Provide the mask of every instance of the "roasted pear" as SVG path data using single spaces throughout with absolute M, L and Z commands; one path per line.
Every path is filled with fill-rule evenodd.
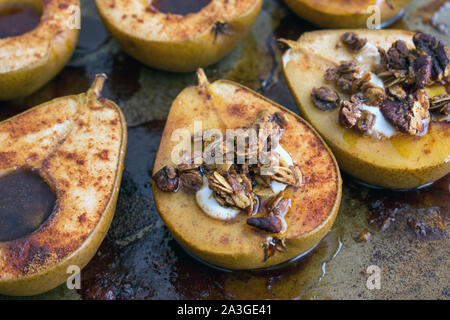
M 181 72 L 193 71 L 200 67 L 208 66 L 218 61 L 233 49 L 244 37 L 249 31 L 260 11 L 262 4 L 262 0 L 249 0 L 237 1 L 213 0 L 199 12 L 183 15 L 160 12 L 152 3 L 145 0 L 132 1 L 128 0 L 96 0 L 99 12 L 108 30 L 127 53 L 141 62 L 152 67 L 168 71 Z
M 363 28 L 368 27 L 367 23 L 374 24 L 380 23 L 383 26 L 387 25 L 392 22 L 407 5 L 411 0 L 326 0 L 284 0 L 287 5 L 299 16 L 319 26 L 329 28 Z
M 54 190 L 57 199 L 56 206 L 49 218 L 34 232 L 25 236 L 0 243 L 0 293 L 10 295 L 35 295 L 52 289 L 66 281 L 71 274 L 67 272 L 69 266 L 84 267 L 93 256 L 105 236 L 113 217 L 120 184 L 127 139 L 127 132 L 125 119 L 119 107 L 111 101 L 101 97 L 101 92 L 105 76 L 99 75 L 87 93 L 54 99 L 0 123 L 0 176 L 5 177 L 23 169 L 31 170 L 40 175 L 45 182 Z
M 445 49 L 443 45 L 436 46 L 440 51 L 438 60 L 434 54 L 434 49 L 416 47 L 413 42 L 414 32 L 395 30 L 362 30 L 324 31 L 311 32 L 302 35 L 298 41 L 286 41 L 290 48 L 283 56 L 283 68 L 288 84 L 302 114 L 322 136 L 330 146 L 338 161 L 341 168 L 354 177 L 372 185 L 393 189 L 405 189 L 418 187 L 439 179 L 450 172 L 450 124 L 446 121 L 430 106 L 435 96 L 446 92 L 439 82 L 444 80 L 442 75 L 448 73 L 450 69 L 444 55 Z M 349 99 L 350 94 L 341 92 L 347 82 L 342 75 L 340 83 L 330 81 L 336 67 L 346 68 L 345 63 L 349 69 L 356 67 L 373 70 L 366 88 L 382 88 L 380 94 L 385 97 L 364 110 L 370 110 L 376 126 L 371 129 L 384 131 L 385 135 L 381 137 L 369 136 L 345 127 L 347 123 L 343 123 L 342 112 L 347 110 L 345 106 L 360 103 L 358 96 Z M 389 113 L 383 113 L 385 105 L 403 102 L 406 96 L 421 95 L 427 98 L 416 86 L 423 87 L 420 76 L 436 78 L 434 84 L 423 89 L 429 94 L 430 100 L 425 102 Z M 325 100 L 331 101 L 330 97 L 337 91 L 335 106 L 326 111 L 320 109 L 313 100 L 320 92 L 319 88 L 329 88 Z M 397 120 L 405 119 L 405 124 L 412 126 L 416 107 L 432 117 L 415 122 L 424 131 L 414 131 L 412 127 L 403 128 Z M 387 63 L 395 69 L 389 70 L 379 69 L 381 65 L 372 63 L 377 61 L 381 63 Z M 421 38 L 428 37 L 421 34 L 415 38 L 418 45 Z M 409 65 L 409 71 L 400 70 L 404 67 L 395 64 Z M 448 66 L 434 65 L 440 60 Z M 363 78 L 356 75 L 354 85 Z M 441 71 L 439 78 L 434 72 L 442 67 Z M 348 47 L 351 43 L 355 45 L 356 52 Z M 399 129 L 410 129 L 406 133 L 397 131 Z M 370 89 L 368 97 L 363 92 L 363 99 L 370 98 Z M 423 53 L 429 51 L 433 58 Z M 412 75 L 415 82 L 411 80 L 411 71 L 416 73 Z M 412 90 L 412 95 L 404 90 Z M 421 68 L 420 62 L 425 62 Z
M 153 172 L 153 190 L 155 203 L 162 219 L 177 241 L 189 252 L 212 265 L 228 269 L 254 269 L 274 266 L 298 256 L 314 247 L 330 230 L 338 211 L 341 198 L 341 177 L 334 157 L 324 142 L 312 127 L 294 113 L 239 84 L 225 80 L 208 83 L 203 71 L 199 70 L 199 85 L 184 89 L 174 101 L 169 114 L 155 160 Z M 270 184 L 270 188 L 264 188 L 264 180 L 272 178 L 260 175 L 258 165 L 240 166 L 235 163 L 195 165 L 197 160 L 176 166 L 174 155 L 185 154 L 183 147 L 189 147 L 199 136 L 195 128 L 200 125 L 204 133 L 218 131 L 227 135 L 230 129 L 254 128 L 255 124 L 263 132 L 283 132 L 277 148 L 281 147 L 280 155 L 287 164 L 282 168 L 287 177 L 297 177 L 291 181 L 280 179 L 284 174 L 276 169 L 280 176 L 271 176 L 277 186 L 279 180 L 290 185 L 280 193 Z M 179 137 L 187 138 L 187 144 L 180 143 Z M 272 137 L 271 144 L 275 144 L 276 139 Z M 230 197 L 228 189 L 233 190 Z M 211 194 L 214 189 L 214 200 Z M 243 137 L 245 133 L 237 135 Z
M 7 100 L 25 97 L 35 92 L 54 77 L 68 62 L 75 48 L 79 34 L 79 0 L 72 0 L 60 1 L 22 0 L 18 1 L 0 0 L 0 10 L 9 6 L 21 4 L 27 5 L 42 13 L 40 22 L 36 28 L 24 34 L 0 39 L 0 100 Z

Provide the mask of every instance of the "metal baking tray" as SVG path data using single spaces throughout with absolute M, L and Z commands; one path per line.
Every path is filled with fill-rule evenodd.
M 64 285 L 32 299 L 344 299 L 449 299 L 450 295 L 450 189 L 450 174 L 425 189 L 406 192 L 394 192 L 363 187 L 344 174 L 343 199 L 337 220 L 331 231 L 313 251 L 298 261 L 276 270 L 252 272 L 225 272 L 212 269 L 191 258 L 174 240 L 159 217 L 152 198 L 151 171 L 165 121 L 173 100 L 184 87 L 196 84 L 195 73 L 177 74 L 158 71 L 142 65 L 125 54 L 105 29 L 91 0 L 82 0 L 82 31 L 76 51 L 69 64 L 57 77 L 37 93 L 23 100 L 0 104 L 0 120 L 14 115 L 30 107 L 57 97 L 85 91 L 97 73 L 106 73 L 109 77 L 103 95 L 118 103 L 124 112 L 128 123 L 129 139 L 123 179 L 114 220 L 107 236 L 94 258 L 81 273 L 81 290 L 70 290 Z M 281 54 L 286 48 L 278 42 L 278 38 L 297 39 L 302 33 L 318 28 L 296 16 L 280 1 L 266 0 L 252 31 L 236 49 L 221 61 L 205 70 L 210 81 L 223 78 L 233 80 L 251 88 L 297 113 L 297 108 L 285 82 L 280 65 Z M 431 32 L 450 45 L 450 36 L 445 30 L 428 23 L 437 1 L 416 0 L 407 8 L 405 16 L 392 27 Z M 380 268 L 380 289 L 373 288 L 368 283 L 372 268 Z M 367 229 L 372 235 L 370 242 L 355 242 L 356 236 Z M 413 223 L 421 223 L 426 231 L 426 236 L 415 232 Z M 449 11 L 442 20 L 449 22 Z

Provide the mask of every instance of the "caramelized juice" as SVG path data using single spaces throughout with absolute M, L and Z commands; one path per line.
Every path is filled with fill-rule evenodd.
M 0 39 L 8 37 L 19 36 L 28 32 L 36 28 L 40 21 L 40 14 L 29 6 L 12 5 L 14 6 L 0 6 Z
M 0 242 L 9 241 L 21 238 L 31 233 L 39 228 L 49 217 L 55 208 L 56 200 L 56 195 L 45 181 L 37 174 L 29 170 L 21 170 L 0 178 Z
M 153 0 L 152 5 L 161 12 L 181 15 L 185 15 L 198 12 L 209 4 L 212 0 Z

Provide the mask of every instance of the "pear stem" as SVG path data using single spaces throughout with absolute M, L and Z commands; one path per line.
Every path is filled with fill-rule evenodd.
M 90 93 L 94 93 L 97 98 L 103 97 L 102 96 L 102 91 L 104 84 L 105 80 L 107 79 L 107 75 L 103 73 L 99 74 L 97 74 L 88 92 Z
M 276 40 L 278 41 L 285 44 L 286 45 L 290 48 L 292 48 L 296 46 L 297 42 L 290 40 L 281 38 Z
M 200 69 L 197 69 L 197 74 L 199 85 L 201 88 L 206 89 L 208 88 L 209 84 L 208 80 L 205 74 L 203 69 L 202 68 L 198 68 Z

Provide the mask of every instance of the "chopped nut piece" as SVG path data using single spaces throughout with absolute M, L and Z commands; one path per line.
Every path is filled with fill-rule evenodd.
M 350 60 L 352 61 L 342 61 L 340 65 L 337 68 L 337 73 L 342 75 L 343 74 L 350 73 L 354 73 L 359 71 L 359 69 L 357 66 L 357 62 L 354 60 Z
M 209 185 L 209 186 L 212 190 L 217 189 L 228 194 L 232 194 L 233 193 L 233 189 L 232 188 L 228 183 L 225 178 L 216 171 L 214 171 L 213 174 L 208 174 L 207 177 Z
M 416 47 L 420 54 L 424 54 L 430 56 L 432 63 L 432 80 L 439 81 L 449 76 L 450 74 L 450 48 L 433 36 L 419 32 L 414 35 L 413 40 Z
M 182 164 L 178 165 L 178 169 L 180 173 L 186 171 L 194 170 L 199 168 L 200 166 L 200 165 L 193 163 L 185 163 L 187 164 Z
M 273 233 L 277 233 L 281 232 L 282 228 L 282 224 L 280 218 L 279 218 L 275 216 L 271 216 L 269 217 L 256 217 L 248 218 L 247 220 L 247 224 L 249 225 L 265 231 Z
M 351 73 L 347 73 L 342 75 L 337 79 L 336 84 L 337 88 L 338 87 L 341 92 L 350 94 L 351 93 L 353 92 L 353 82 L 356 77 L 352 74 Z
M 233 169 L 227 172 L 223 176 L 216 171 L 211 174 L 207 174 L 208 183 L 210 188 L 213 192 L 214 197 L 222 206 L 233 207 L 253 213 L 254 205 L 258 201 L 252 193 L 252 185 L 250 180 L 243 174 L 237 174 Z
M 282 128 L 286 128 L 289 122 L 289 120 L 285 114 L 286 113 L 280 112 L 275 112 L 273 116 L 273 120 Z
M 235 204 L 235 206 L 241 209 L 245 209 L 253 205 L 253 200 L 249 194 L 252 189 L 251 182 L 243 175 L 232 174 L 227 171 L 226 176 L 227 180 L 230 184 L 233 190 L 233 194 L 231 196 Z
M 387 99 L 380 105 L 380 111 L 391 124 L 403 132 L 412 135 L 417 135 L 423 133 L 423 120 L 429 117 L 428 106 L 428 99 L 426 95 L 419 92 L 416 96 L 410 95 L 404 100 L 400 101 L 394 101 Z
M 411 129 L 416 131 L 415 134 L 419 136 L 425 134 L 428 127 L 423 121 L 430 118 L 429 108 L 430 104 L 429 98 L 424 90 L 419 90 L 412 96 L 413 100 L 412 109 Z
M 259 157 L 258 161 L 265 163 L 269 161 L 268 157 L 264 157 L 264 151 L 270 153 L 272 149 L 277 147 L 284 131 L 284 126 L 280 126 L 280 121 L 287 124 L 287 117 L 280 112 L 278 115 L 271 115 L 265 110 L 258 114 L 256 121 L 253 123 L 249 129 L 255 129 L 258 135 L 257 141 L 265 143 L 258 143 L 256 150 L 251 150 L 257 153 Z M 247 155 L 250 156 L 251 154 Z
M 275 250 L 281 252 L 285 252 L 286 250 L 286 243 L 285 239 L 281 239 L 277 237 L 273 237 L 272 240 L 273 245 L 275 246 Z
M 265 175 L 255 175 L 254 178 L 258 185 L 262 186 L 263 187 L 270 187 L 270 183 L 271 181 L 270 177 Z
M 281 239 L 277 237 L 268 237 L 266 241 L 263 245 L 264 253 L 264 262 L 265 262 L 277 252 L 275 251 L 281 252 L 285 252 L 286 250 L 286 243 L 285 239 Z
M 273 197 L 267 202 L 266 207 L 267 212 L 271 213 L 283 198 L 284 196 L 283 192 L 281 192 L 279 193 Z
M 380 48 L 378 49 L 381 59 L 381 63 L 374 68 L 375 73 L 383 79 L 386 87 L 402 84 L 414 86 L 415 89 L 423 89 L 433 81 L 440 81 L 450 75 L 450 48 L 431 35 L 424 34 L 419 32 L 413 36 L 413 41 L 416 47 L 415 49 L 409 49 L 404 41 L 400 40 L 393 43 L 391 47 L 387 52 Z
M 334 81 L 338 79 L 341 75 L 349 73 L 351 74 L 358 71 L 357 64 L 355 60 L 350 60 L 352 61 L 342 61 L 339 66 L 335 67 L 328 68 L 325 73 L 324 76 L 325 80 L 330 81 Z
M 377 47 L 380 58 L 380 64 L 375 66 L 374 68 L 375 68 L 374 72 L 377 74 L 384 71 L 387 71 L 389 61 L 388 60 L 388 56 L 386 50 L 380 47 Z
M 361 113 L 361 117 L 357 120 L 356 127 L 356 128 L 359 132 L 363 134 L 367 134 L 370 133 L 371 129 L 373 126 L 375 122 L 376 116 L 370 112 L 365 110 L 364 109 Z
M 276 195 L 266 203 L 266 211 L 270 214 L 268 215 L 275 216 L 284 217 L 288 211 L 291 206 L 291 199 L 287 198 L 282 198 L 284 197 L 283 192 L 281 192 L 277 195 Z
M 385 89 L 381 88 L 382 87 L 377 86 L 370 82 L 368 82 L 363 84 L 361 90 L 366 101 L 368 105 L 375 106 L 379 105 L 386 97 L 386 94 Z
M 271 179 L 279 182 L 282 183 L 293 186 L 298 187 L 301 185 L 301 172 L 299 168 L 295 166 L 287 167 L 279 166 L 275 166 L 271 168 L 274 172 L 274 174 L 270 176 Z
M 250 215 L 255 215 L 258 211 L 260 203 L 260 201 L 258 195 L 255 193 L 253 192 L 248 194 L 249 197 L 251 202 L 250 206 L 247 209 L 246 207 L 246 212 Z
M 409 66 L 409 59 L 408 61 L 409 54 L 409 50 L 406 44 L 403 40 L 398 40 L 393 43 L 391 47 L 387 52 L 387 61 L 390 69 L 392 69 L 407 70 Z
M 437 110 L 442 113 L 446 115 L 450 114 L 450 95 L 442 94 L 431 98 L 430 103 L 430 110 Z
M 397 86 L 392 86 L 387 89 L 387 90 L 391 96 L 395 97 L 398 100 L 403 100 L 405 99 L 407 95 L 404 89 L 400 86 L 396 85 Z
M 339 77 L 339 75 L 337 71 L 337 68 L 328 68 L 325 73 L 324 75 L 324 79 L 329 82 L 333 82 L 337 80 Z
M 271 214 L 282 217 L 286 215 L 289 210 L 291 206 L 291 199 L 287 198 L 285 198 L 278 202 L 278 204 L 272 209 Z
M 351 128 L 355 126 L 358 120 L 361 116 L 361 107 L 362 107 L 360 98 L 355 95 L 349 100 L 345 100 L 341 102 L 341 108 L 339 112 L 339 119 L 342 125 L 346 128 Z
M 356 52 L 361 50 L 366 44 L 367 43 L 367 39 L 365 38 L 361 38 L 356 34 L 352 32 L 346 32 L 341 36 L 341 40 L 347 48 L 351 50 Z
M 352 92 L 356 92 L 360 91 L 363 87 L 363 86 L 367 84 L 372 84 L 369 82 L 371 79 L 371 72 L 367 71 L 360 76 L 358 76 L 353 79 L 352 88 Z
M 341 92 L 348 93 L 352 93 L 354 88 L 356 88 L 363 83 L 361 81 L 361 77 L 359 74 L 360 71 L 355 60 L 350 61 L 344 61 L 337 67 L 327 69 L 324 75 L 325 80 L 332 82 L 334 82 Z M 358 83 L 354 84 L 355 80 Z M 363 76 L 367 78 L 367 75 Z
M 253 189 L 253 193 L 254 193 L 259 197 L 263 198 L 267 198 L 273 196 L 274 194 L 273 190 L 269 187 L 264 187 L 260 185 L 256 185 Z
M 203 183 L 203 181 L 201 173 L 197 170 L 187 170 L 189 171 L 184 171 L 180 173 L 180 182 L 182 190 L 188 193 L 196 193 L 202 187 Z
M 337 93 L 333 90 L 327 87 L 321 87 L 319 88 L 315 88 L 312 90 L 311 97 L 313 102 L 316 107 L 323 111 L 329 111 L 333 110 L 339 106 L 339 101 L 340 99 Z
M 415 73 L 415 85 L 416 89 L 422 89 L 426 87 L 429 83 L 431 81 L 432 61 L 431 57 L 426 55 L 423 55 L 414 60 L 413 65 L 412 67 Z
M 154 174 L 152 178 L 155 182 L 158 188 L 165 192 L 174 192 L 178 190 L 179 186 L 179 178 L 177 172 L 175 168 L 171 166 L 165 166 L 156 173 Z
M 407 82 L 408 78 L 408 74 L 406 71 L 402 70 L 390 70 L 388 71 L 384 71 L 380 73 L 378 73 L 378 75 L 383 81 L 386 88 L 396 85 L 403 84 L 401 83 Z
M 295 182 L 294 186 L 298 187 L 302 185 L 303 179 L 303 175 L 299 167 L 298 166 L 294 166 L 292 169 L 295 178 Z
M 380 111 L 389 122 L 402 132 L 409 133 L 411 115 L 410 114 L 410 109 L 407 103 L 403 101 L 393 101 L 386 99 L 380 106 Z

